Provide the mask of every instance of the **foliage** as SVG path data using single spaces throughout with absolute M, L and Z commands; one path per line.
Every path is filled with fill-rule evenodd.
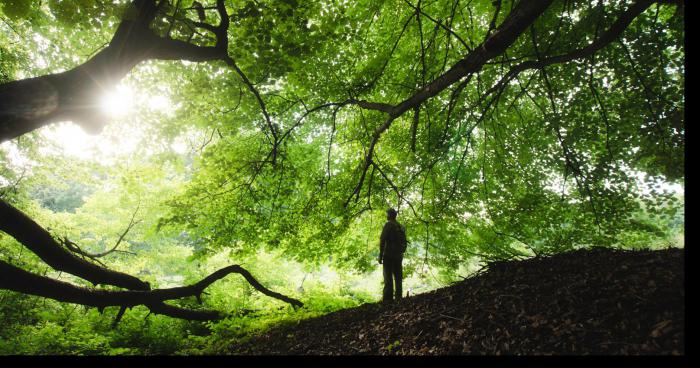
M 122 83 L 135 93 L 131 111 L 112 122 L 99 137 L 60 134 L 65 125 L 50 126 L 0 145 L 0 197 L 26 212 L 60 239 L 68 238 L 90 253 L 104 252 L 116 244 L 132 218 L 138 221 L 115 252 L 99 259 L 110 268 L 140 276 L 155 286 L 167 287 L 195 282 L 217 268 L 234 263 L 243 264 L 270 289 L 302 298 L 306 307 L 296 312 L 255 292 L 245 281 L 232 275 L 208 288 L 202 306 L 192 299 L 184 302 L 187 306 L 215 308 L 230 313 L 225 320 L 204 324 L 147 315 L 141 307 L 127 312 L 116 330 L 109 327 L 116 311 L 99 312 L 0 290 L 0 354 L 213 354 L 274 324 L 289 323 L 379 299 L 378 242 L 387 207 L 399 208 L 399 221 L 408 228 L 409 247 L 404 264 L 409 286 L 423 292 L 476 272 L 486 261 L 524 258 L 595 246 L 636 249 L 684 246 L 685 56 L 683 8 L 656 3 L 636 18 L 621 36 L 591 56 L 522 72 L 496 93 L 486 94 L 514 65 L 544 55 L 560 55 L 590 44 L 630 5 L 625 2 L 555 2 L 505 53 L 490 60 L 464 84 L 456 83 L 395 120 L 378 141 L 362 187 L 354 194 L 373 135 L 386 120 L 384 113 L 346 102 L 350 99 L 398 104 L 441 75 L 479 45 L 506 17 L 516 1 L 325 1 L 263 0 L 225 2 L 231 22 L 228 52 L 260 95 L 281 140 L 273 142 L 259 102 L 239 74 L 221 62 L 148 61 L 137 66 Z M 119 21 L 134 14 L 129 1 L 94 0 L 32 1 L 0 0 L 0 83 L 63 71 L 83 63 L 109 42 Z M 215 39 L 205 31 L 193 32 L 195 1 L 179 0 L 168 2 L 152 27 L 157 33 L 200 45 L 212 45 Z M 0 258 L 35 273 L 80 282 L 47 269 L 40 260 L 7 235 L 0 233 Z M 206 9 L 204 20 L 215 25 L 219 20 L 215 10 Z M 70 147 L 88 141 L 96 142 L 77 154 Z M 216 2 L 200 1 L 208 8 Z

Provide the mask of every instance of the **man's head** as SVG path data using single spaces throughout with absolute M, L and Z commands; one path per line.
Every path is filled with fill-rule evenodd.
M 391 220 L 395 220 L 397 215 L 397 211 L 395 209 L 391 208 L 390 207 L 387 211 L 387 219 Z

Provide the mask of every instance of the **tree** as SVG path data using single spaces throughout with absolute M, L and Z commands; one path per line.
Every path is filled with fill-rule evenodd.
M 105 117 L 96 99 L 104 90 L 114 86 L 137 64 L 148 59 L 180 59 L 194 61 L 222 60 L 240 72 L 235 63 L 227 54 L 228 42 L 227 33 L 229 22 L 223 0 L 217 1 L 216 9 L 221 17 L 217 27 L 206 23 L 195 23 L 199 27 L 211 31 L 217 38 L 215 46 L 199 46 L 155 34 L 150 27 L 159 10 L 163 9 L 165 2 L 141 1 L 133 1 L 130 14 L 120 23 L 110 44 L 85 63 L 66 72 L 6 83 L 0 86 L 0 140 L 11 139 L 55 121 L 70 120 L 80 124 L 86 131 L 97 132 L 101 131 Z M 230 273 L 238 273 L 244 276 L 252 286 L 265 294 L 285 301 L 295 306 L 302 306 L 299 301 L 271 291 L 260 284 L 248 271 L 237 265 L 221 269 L 195 285 L 180 288 L 151 290 L 148 284 L 132 276 L 109 270 L 71 254 L 44 229 L 8 203 L 1 201 L 0 229 L 14 237 L 56 270 L 64 271 L 97 284 L 111 285 L 132 290 L 127 292 L 90 290 L 29 273 L 5 262 L 1 263 L 3 278 L 0 287 L 35 295 L 102 308 L 114 305 L 123 307 L 117 317 L 118 321 L 128 306 L 145 305 L 153 312 L 180 318 L 207 320 L 221 317 L 218 312 L 187 310 L 162 303 L 166 300 L 200 295 L 207 286 Z M 244 75 L 240 73 L 253 92 L 257 94 Z M 266 113 L 261 100 L 262 110 Z
M 242 238 L 253 248 L 261 242 L 307 260 L 340 253 L 349 255 L 340 259 L 362 268 L 362 244 L 338 242 L 365 214 L 393 202 L 408 210 L 411 227 L 425 229 L 425 258 L 431 250 L 450 264 L 466 256 L 505 258 L 552 252 L 582 244 L 614 244 L 616 232 L 635 226 L 628 216 L 638 209 L 632 172 L 638 170 L 677 181 L 682 180 L 684 142 L 682 1 L 600 2 L 584 5 L 566 1 L 422 2 L 390 1 L 349 4 L 285 1 L 200 4 L 185 2 L 136 0 L 132 3 L 107 47 L 70 71 L 0 84 L 0 140 L 12 139 L 57 120 L 72 120 L 90 131 L 99 132 L 105 122 L 95 100 L 102 89 L 115 85 L 141 62 L 156 59 L 222 63 L 239 78 L 238 104 L 219 115 L 234 111 L 243 123 L 211 123 L 219 138 L 204 153 L 202 174 L 194 180 L 187 194 L 172 202 L 173 212 L 163 225 L 187 225 L 214 246 L 230 247 Z M 1 228 L 55 267 L 97 283 L 104 283 L 142 292 L 98 297 L 96 293 L 34 277 L 6 263 L 2 272 L 15 276 L 1 287 L 91 305 L 146 305 L 154 311 L 170 313 L 162 300 L 196 294 L 224 273 L 242 271 L 232 266 L 184 290 L 152 291 L 138 279 L 106 270 L 74 257 L 19 211 L 3 201 Z M 234 87 L 221 95 L 233 100 Z

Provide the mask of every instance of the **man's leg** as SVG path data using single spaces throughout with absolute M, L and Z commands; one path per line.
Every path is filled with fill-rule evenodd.
M 393 274 L 396 285 L 395 288 L 396 294 L 395 299 L 401 299 L 402 297 L 402 259 L 400 258 L 394 261 Z
M 384 280 L 383 297 L 383 302 L 388 302 L 392 300 L 393 289 L 392 270 L 391 263 L 392 265 L 392 260 L 388 259 L 384 259 L 383 264 L 383 276 Z

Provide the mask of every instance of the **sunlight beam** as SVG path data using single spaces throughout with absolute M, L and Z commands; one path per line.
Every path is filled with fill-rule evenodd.
M 106 93 L 100 100 L 100 106 L 103 112 L 112 117 L 121 117 L 126 115 L 131 109 L 133 105 L 133 91 L 128 86 L 118 85 L 115 90 Z

